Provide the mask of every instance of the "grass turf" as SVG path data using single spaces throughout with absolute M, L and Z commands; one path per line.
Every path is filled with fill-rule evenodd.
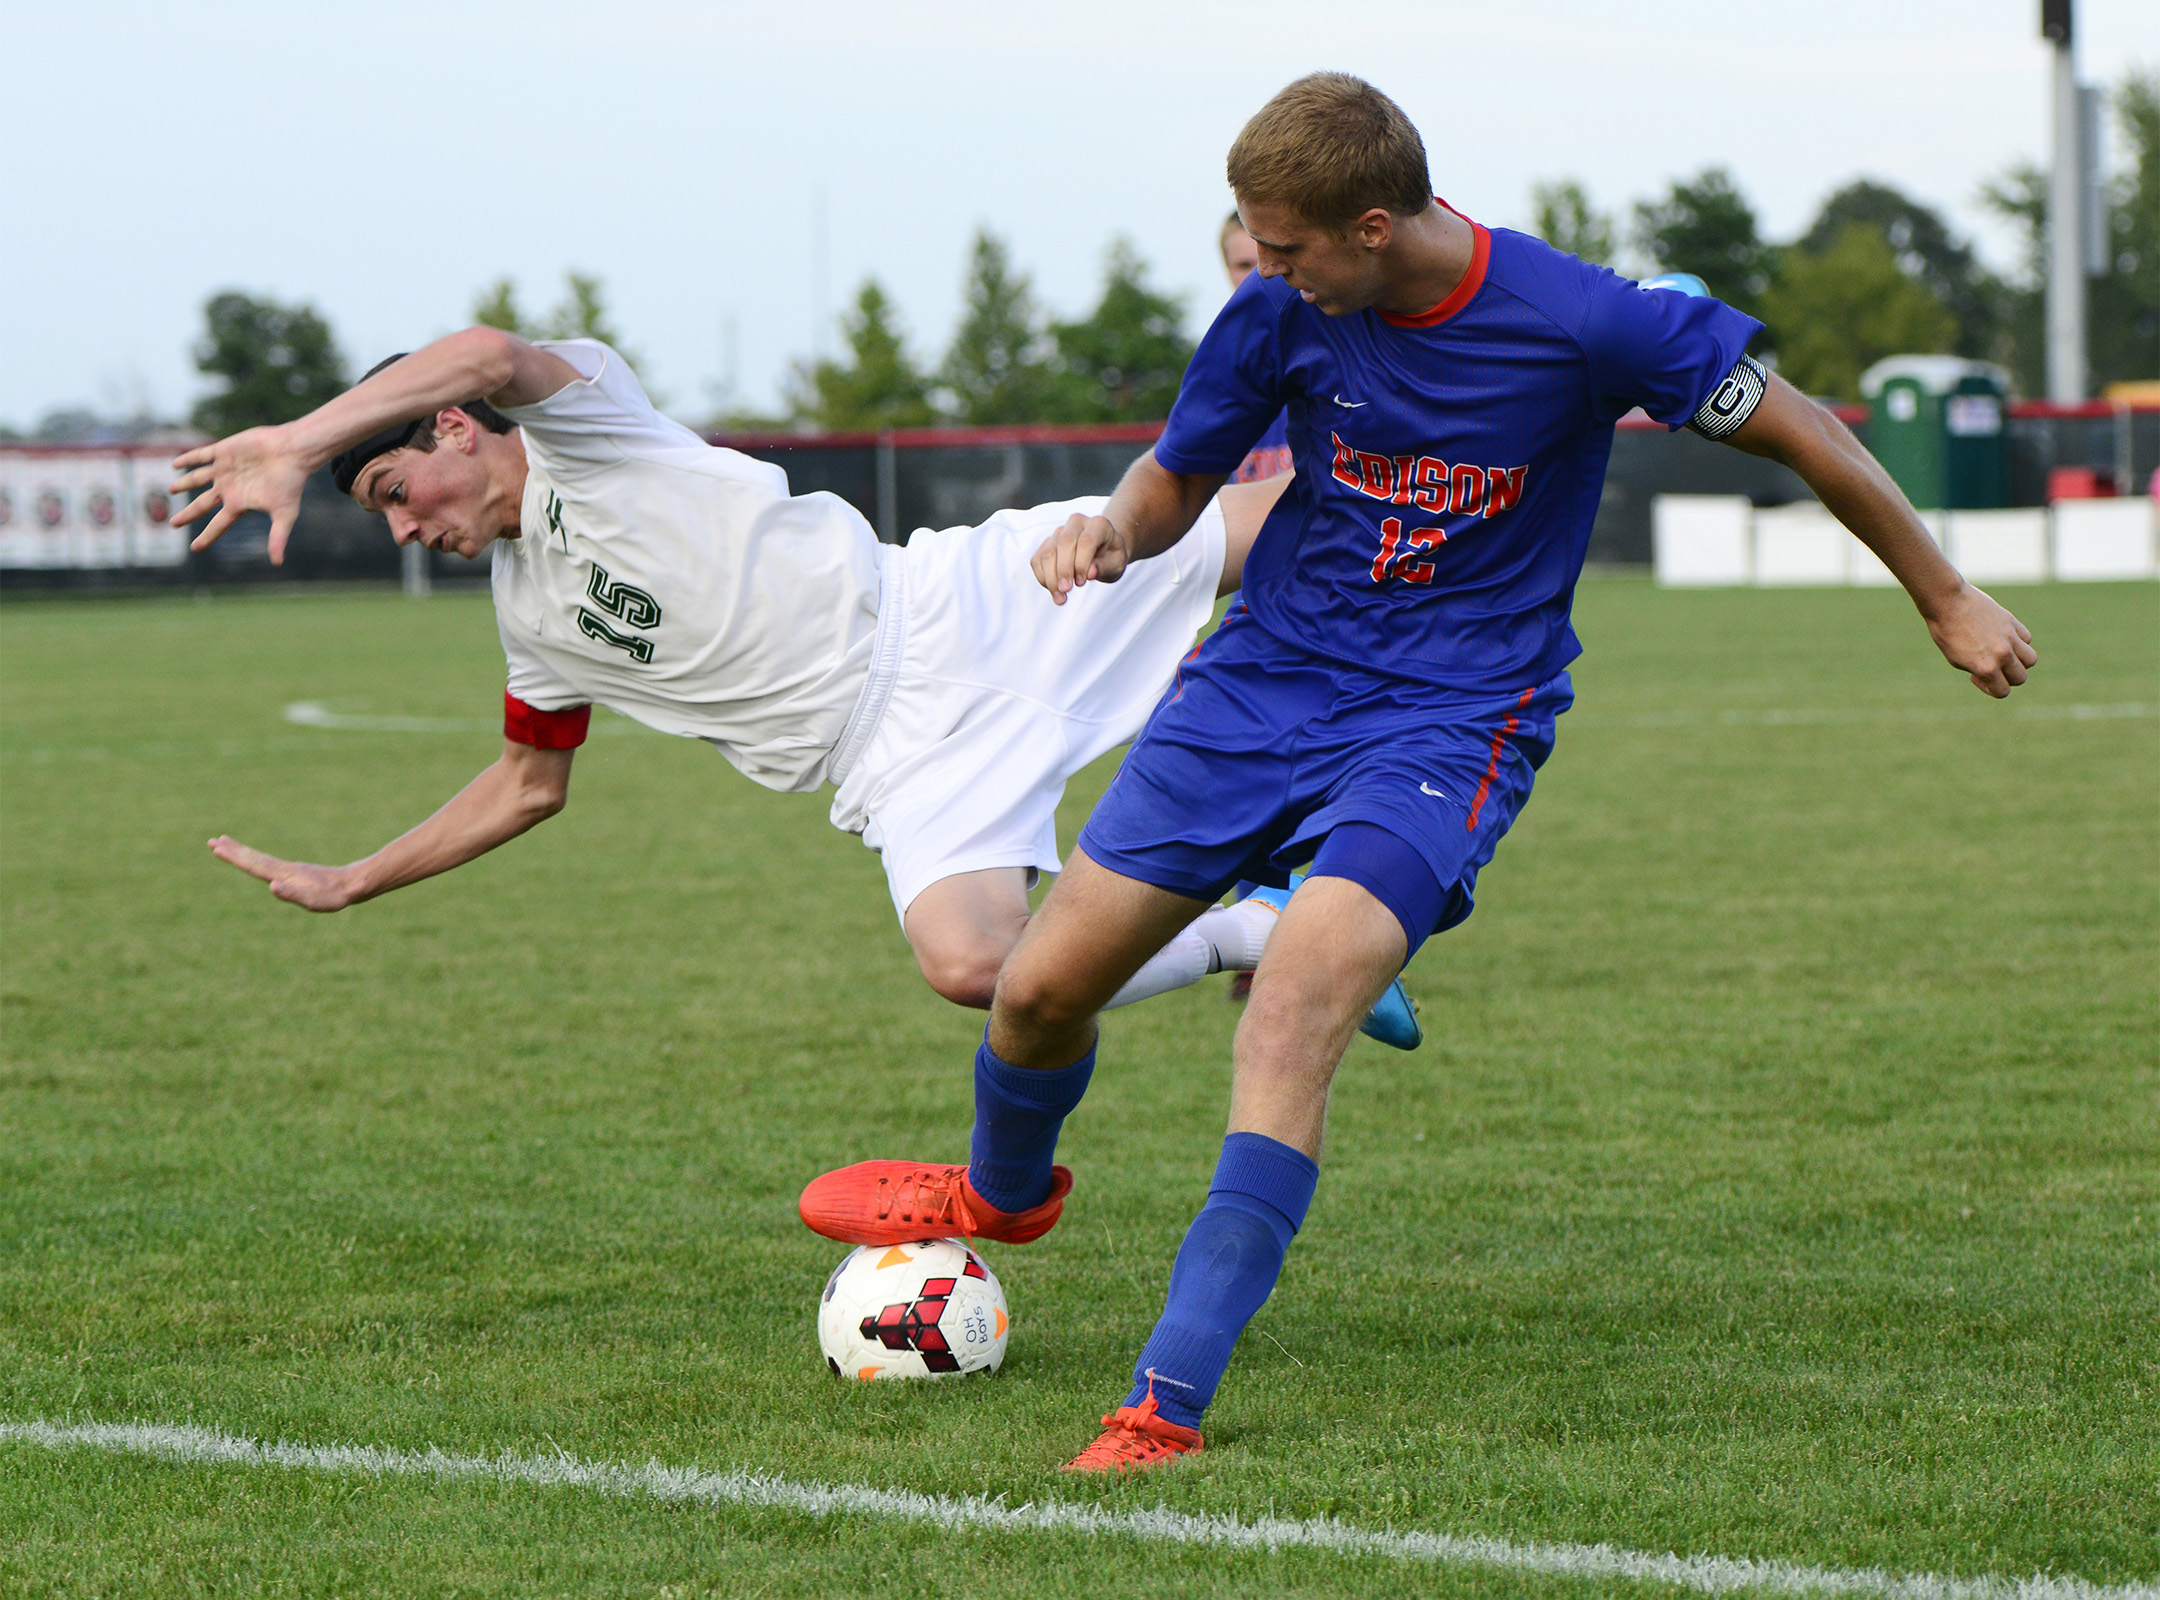
M 5 1033 L 0 1089 L 0 1418 L 184 1421 L 267 1437 L 743 1466 L 800 1479 L 1345 1521 L 1858 1566 L 2139 1580 L 2160 1572 L 2160 1151 L 2153 979 L 2160 593 L 2148 585 L 2011 590 L 2044 653 L 2033 686 L 1995 707 L 1939 665 L 1902 596 L 1864 591 L 1668 593 L 1619 579 L 1585 586 L 1578 706 L 1470 921 L 1413 963 L 1430 1039 L 1407 1057 L 1358 1040 L 1338 1082 L 1322 1191 L 1277 1293 L 1242 1343 L 1197 1462 L 1133 1482 L 1077 1485 L 1054 1474 L 1121 1390 L 1218 1147 L 1234 1015 L 1216 981 L 1112 1017 L 1097 1083 L 1062 1146 L 1081 1181 L 1063 1226 L 1040 1246 L 991 1252 L 1016 1313 L 1004 1374 L 947 1386 L 846 1386 L 818 1364 L 811 1301 L 838 1250 L 801 1229 L 791 1202 L 809 1174 L 869 1154 L 964 1152 L 975 1020 L 928 993 L 899 937 L 874 857 L 826 825 L 822 798 L 767 795 L 701 748 L 602 720 L 560 819 L 461 872 L 328 919 L 280 905 L 202 850 L 215 831 L 306 859 L 348 859 L 419 818 L 492 757 L 499 660 L 484 600 L 363 595 L 9 606 L 1 620 Z M 588 1594 L 1053 1592 L 1580 1593 L 1608 1586 L 1326 1557 L 1166 1550 L 620 1502 L 557 1492 L 198 1468 L 0 1449 L 0 1589 L 31 1594 Z M 464 723 L 468 732 L 326 732 L 280 720 L 293 700 Z M 1068 796 L 1066 838 L 1109 775 L 1102 767 Z

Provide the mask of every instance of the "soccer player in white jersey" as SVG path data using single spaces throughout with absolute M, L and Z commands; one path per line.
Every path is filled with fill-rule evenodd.
M 272 559 L 281 559 L 307 477 L 326 463 L 357 502 L 385 514 L 397 539 L 474 558 L 491 549 L 498 627 L 509 666 L 503 755 L 432 817 L 364 859 L 337 867 L 283 860 L 221 835 L 212 851 L 306 909 L 331 912 L 470 861 L 561 809 L 594 703 L 664 732 L 705 739 L 753 781 L 783 792 L 836 784 L 830 819 L 880 852 L 903 927 L 930 986 L 955 1003 L 987 1008 L 999 968 L 1027 921 L 1034 874 L 1059 869 L 1053 812 L 1069 775 L 1136 734 L 1242 561 L 1284 481 L 1226 488 L 1177 556 L 1053 606 L 1029 572 L 1034 549 L 1074 512 L 1099 513 L 1099 498 L 1000 514 L 979 527 L 920 531 L 907 546 L 882 545 L 856 509 L 829 493 L 790 497 L 782 469 L 707 443 L 657 412 L 619 355 L 594 340 L 538 344 L 475 327 L 383 364 L 352 389 L 290 425 L 250 430 L 177 457 L 175 489 L 197 492 L 181 523 L 212 514 L 194 544 L 203 549 L 248 509 L 270 514 Z M 1276 911 L 1263 901 L 1221 906 L 1161 953 L 1118 998 L 1126 1002 L 1257 962 Z

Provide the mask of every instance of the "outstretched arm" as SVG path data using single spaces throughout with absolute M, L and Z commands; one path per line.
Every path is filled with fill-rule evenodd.
M 1843 424 L 1773 373 L 1760 404 L 1728 442 L 1747 452 L 1779 461 L 1796 472 L 1831 512 L 1884 562 L 1910 595 L 1942 654 L 1981 690 L 1999 699 L 2024 682 L 2037 659 L 2029 631 L 2007 610 L 1964 580 L 1937 548 L 1897 485 Z
M 196 495 L 172 520 L 179 527 L 216 511 L 190 545 L 195 551 L 207 548 L 245 511 L 260 510 L 272 517 L 268 553 L 280 564 L 307 478 L 346 448 L 387 428 L 483 397 L 496 406 L 527 405 L 551 396 L 581 375 L 567 362 L 506 332 L 475 326 L 433 342 L 287 425 L 251 429 L 175 457 L 172 492 Z
M 1226 479 L 1226 475 L 1192 475 L 1173 473 L 1161 466 L 1150 450 L 1132 463 L 1100 516 L 1075 515 L 1040 546 L 1032 561 L 1032 570 L 1056 603 L 1062 605 L 1071 591 L 1093 579 L 1115 583 L 1130 562 L 1161 554 L 1182 538 Z
M 503 755 L 425 822 L 363 859 L 339 868 L 277 859 L 222 835 L 208 842 L 218 858 L 268 883 L 276 896 L 316 912 L 331 912 L 462 865 L 523 832 L 564 808 L 574 750 L 541 749 L 506 740 Z

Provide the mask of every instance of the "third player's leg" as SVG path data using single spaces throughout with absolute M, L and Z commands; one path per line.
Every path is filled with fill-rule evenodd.
M 1145 961 L 1210 905 L 1112 872 L 1075 847 L 1054 889 L 1030 922 L 998 980 L 988 1035 L 989 1047 L 1006 1062 L 1031 1068 L 1058 1069 L 1082 1058 L 1095 1040 L 1096 1014 Z
M 1000 970 L 1030 921 L 1026 867 L 1007 866 L 953 874 L 930 884 L 909 903 L 902 923 L 926 982 L 940 995 L 958 1005 L 989 1009 Z
M 1217 589 L 1218 596 L 1232 594 L 1241 588 L 1243 567 L 1260 530 L 1294 474 L 1286 473 L 1260 482 L 1226 485 L 1216 496 L 1224 520 L 1225 542 L 1224 562 Z
M 1407 938 L 1398 917 L 1366 888 L 1343 877 L 1313 876 L 1290 898 L 1255 974 L 1250 1002 L 1236 1032 L 1230 1133 L 1259 1133 L 1318 1159 L 1330 1083 L 1354 1031 L 1406 960 Z

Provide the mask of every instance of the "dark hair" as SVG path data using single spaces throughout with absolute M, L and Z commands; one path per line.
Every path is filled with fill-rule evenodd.
M 341 491 L 350 495 L 359 475 L 367 463 L 394 450 L 408 447 L 431 452 L 435 447 L 434 414 L 393 425 L 358 442 L 334 458 L 331 465 L 334 480 Z M 500 435 L 509 433 L 516 425 L 480 397 L 456 404 L 487 431 Z M 358 381 L 363 383 L 410 354 L 402 351 L 374 364 Z
M 1403 217 L 1422 213 L 1432 202 L 1432 191 L 1425 148 L 1415 127 L 1391 99 L 1358 77 L 1324 71 L 1306 76 L 1285 87 L 1248 121 L 1232 145 L 1227 160 L 1228 182 L 1239 200 L 1284 205 L 1311 224 L 1340 231 L 1371 208 L 1380 207 Z

